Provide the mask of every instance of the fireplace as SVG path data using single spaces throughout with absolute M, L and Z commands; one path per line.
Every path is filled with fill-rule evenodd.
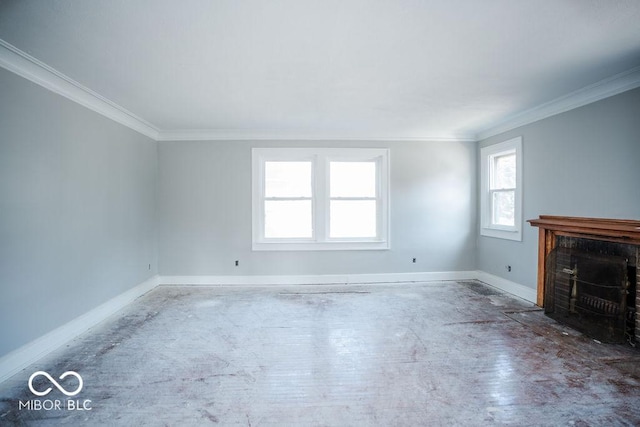
M 600 341 L 617 343 L 628 342 L 634 345 L 640 338 L 640 320 L 636 314 L 640 309 L 640 296 L 636 291 L 640 275 L 640 221 L 546 216 L 542 216 L 536 220 L 529 220 L 531 224 L 540 228 L 538 271 L 538 305 L 544 308 L 547 315 Z

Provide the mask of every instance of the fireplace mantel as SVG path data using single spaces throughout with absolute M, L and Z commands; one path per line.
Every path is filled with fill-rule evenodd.
M 603 240 L 629 244 L 640 244 L 640 221 L 634 220 L 610 219 L 540 215 L 539 219 L 527 220 L 532 225 L 542 229 L 554 231 L 558 234 L 599 240 Z
M 537 219 L 527 220 L 531 225 L 539 228 L 538 261 L 537 294 L 537 305 L 543 308 L 544 304 L 545 272 L 546 258 L 556 245 L 556 236 L 564 236 L 620 243 L 640 246 L 640 221 L 632 220 L 574 217 L 542 215 Z

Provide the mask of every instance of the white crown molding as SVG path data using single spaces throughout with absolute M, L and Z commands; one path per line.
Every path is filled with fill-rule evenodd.
M 65 97 L 108 118 L 155 140 L 158 138 L 159 129 L 127 110 L 58 71 L 5 41 L 0 38 L 0 66 L 55 93 Z
M 635 88 L 640 87 L 640 66 L 610 77 L 530 109 L 510 117 L 498 124 L 480 132 L 476 136 L 476 140 L 482 140 L 525 125 L 589 104 L 624 92 Z
M 290 133 L 279 130 L 217 129 L 186 129 L 162 130 L 138 116 L 19 49 L 0 38 L 0 66 L 55 93 L 65 97 L 129 128 L 157 141 L 244 141 L 248 140 L 263 141 L 342 141 L 429 142 L 474 142 L 568 111 L 635 88 L 640 87 L 640 67 L 636 67 L 510 117 L 495 125 L 476 134 L 442 135 L 409 137 L 401 136 L 385 136 L 356 133 L 349 134 L 307 133 Z
M 475 141 L 474 135 L 452 135 L 417 137 L 383 137 L 357 133 L 344 135 L 301 133 L 291 133 L 278 130 L 213 129 L 190 129 L 162 130 L 94 91 L 77 82 L 59 71 L 17 48 L 0 38 L 0 66 L 55 93 L 60 95 L 157 141 L 202 141 L 206 140 L 223 141 L 254 140 L 309 141 L 313 140 L 342 141 L 415 141 L 419 142 L 430 141 Z
M 292 133 L 275 130 L 254 130 L 232 129 L 184 129 L 182 130 L 168 130 L 160 131 L 157 138 L 158 141 L 380 141 L 389 142 L 393 141 L 402 142 L 476 142 L 475 136 L 471 134 L 413 137 L 372 135 L 360 133 L 345 134 L 313 133 Z

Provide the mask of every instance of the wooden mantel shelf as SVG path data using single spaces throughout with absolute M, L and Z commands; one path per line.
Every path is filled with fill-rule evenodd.
M 586 238 L 593 238 L 597 240 L 604 240 L 632 244 L 640 244 L 640 221 L 636 220 L 608 219 L 542 215 L 537 219 L 527 220 L 531 225 L 539 228 L 553 231 L 557 234 Z
M 544 307 L 545 268 L 547 257 L 556 245 L 556 236 L 565 236 L 635 245 L 640 245 L 640 221 L 632 220 L 575 217 L 542 215 L 537 219 L 527 220 L 531 225 L 539 228 L 538 260 L 537 295 L 537 306 Z

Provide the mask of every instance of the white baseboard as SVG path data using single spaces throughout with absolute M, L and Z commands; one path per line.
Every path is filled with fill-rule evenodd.
M 85 332 L 129 304 L 136 299 L 157 286 L 159 276 L 153 276 L 129 290 L 117 296 L 84 314 L 0 358 L 0 382 L 4 381 L 44 356 Z
M 139 297 L 160 285 L 227 286 L 319 285 L 324 284 L 361 284 L 473 280 L 478 280 L 533 303 L 536 301 L 536 290 L 482 271 L 451 271 L 447 272 L 430 272 L 332 275 L 274 275 L 252 276 L 154 276 L 125 292 L 56 329 L 0 358 L 0 382 L 4 381 L 56 349 L 85 332 L 132 302 Z
M 451 272 L 427 272 L 405 273 L 359 274 L 329 275 L 278 275 L 234 276 L 160 276 L 159 285 L 222 286 L 234 285 L 239 286 L 299 285 L 344 284 L 387 283 L 412 282 L 443 281 L 454 280 L 473 280 L 477 275 L 477 271 L 455 271 Z
M 537 290 L 520 284 L 483 271 L 476 271 L 475 279 L 490 285 L 518 297 L 535 304 L 537 300 Z

